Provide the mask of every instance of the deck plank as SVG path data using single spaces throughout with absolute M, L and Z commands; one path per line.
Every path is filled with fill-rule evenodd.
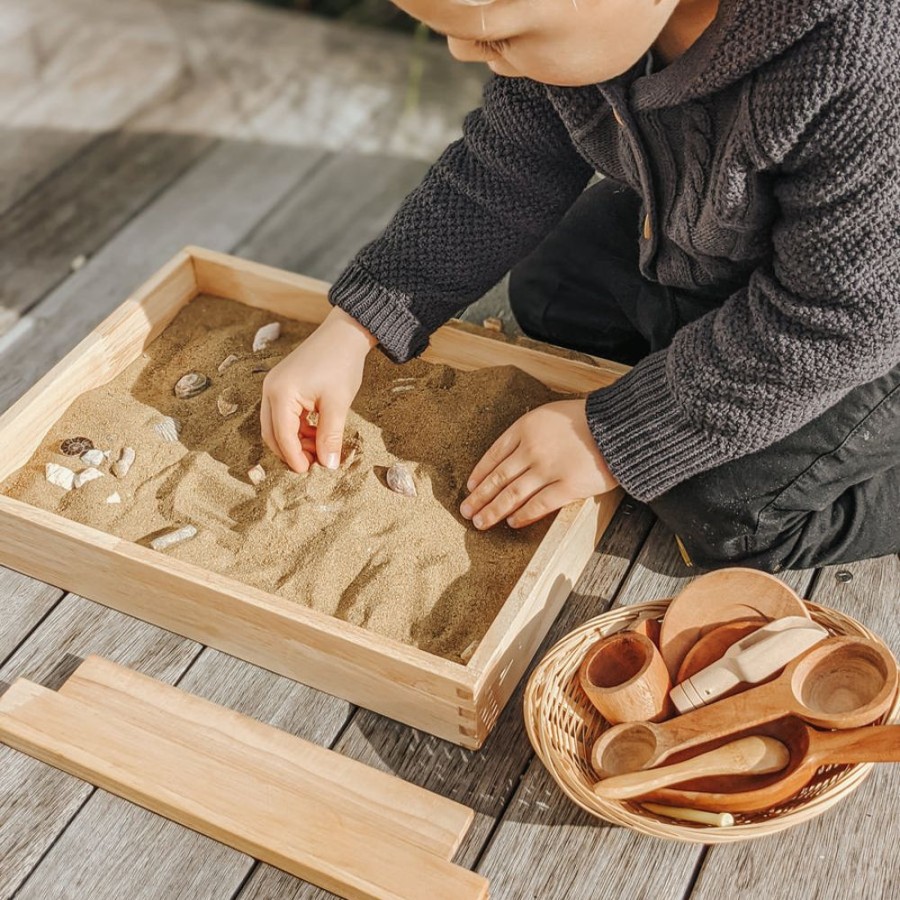
M 0 566 L 0 667 L 7 660 L 29 633 L 63 596 L 62 590 L 35 580 L 6 568 Z
M 822 900 L 843 900 L 853 897 L 889 900 L 900 896 L 900 868 L 897 863 L 897 839 L 900 834 L 900 766 L 881 765 L 854 794 L 813 821 L 773 837 L 731 846 L 718 846 L 710 850 L 692 894 L 692 900 L 720 897 L 726 891 L 731 898 L 769 898 L 773 900 L 806 897 Z M 885 639 L 896 655 L 900 655 L 900 623 L 896 612 L 900 591 L 900 560 L 896 555 L 847 565 L 825 568 L 820 572 L 810 599 L 849 614 Z M 851 574 L 851 581 L 838 580 L 837 572 Z
M 200 652 L 200 645 L 71 594 L 65 596 L 28 639 L 0 670 L 0 681 L 10 684 L 16 677 L 25 677 L 49 687 L 57 687 L 85 655 L 97 653 L 165 681 L 174 682 Z M 91 786 L 4 746 L 0 746 L 0 877 L 0 899 L 11 897 L 93 790 Z

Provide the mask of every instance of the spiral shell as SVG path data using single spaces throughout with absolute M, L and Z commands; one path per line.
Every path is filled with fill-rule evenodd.
M 181 377 L 175 385 L 174 390 L 175 396 L 181 399 L 189 399 L 198 395 L 207 389 L 210 384 L 209 378 L 204 374 L 197 372 L 189 372 Z
M 92 441 L 86 437 L 79 436 L 66 439 L 61 442 L 60 450 L 64 455 L 71 456 L 79 456 L 88 451 L 94 449 L 94 445 Z

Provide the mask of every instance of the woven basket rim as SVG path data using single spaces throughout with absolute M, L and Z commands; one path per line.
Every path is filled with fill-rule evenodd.
M 836 767 L 816 776 L 813 796 L 792 800 L 790 811 L 744 815 L 739 823 L 726 828 L 682 823 L 653 814 L 636 803 L 608 800 L 594 795 L 584 771 L 586 763 L 578 748 L 585 746 L 581 732 L 589 728 L 573 701 L 563 706 L 555 696 L 547 696 L 547 688 L 572 687 L 583 652 L 582 648 L 598 637 L 626 627 L 644 613 L 663 615 L 672 597 L 615 608 L 584 622 L 555 643 L 533 671 L 526 686 L 524 701 L 524 717 L 527 734 L 539 758 L 563 792 L 582 809 L 591 815 L 650 836 L 704 844 L 726 843 L 764 837 L 805 822 L 823 813 L 857 789 L 871 772 L 875 764 L 865 763 Z M 808 600 L 803 600 L 812 618 L 836 634 L 851 634 L 873 639 L 886 647 L 884 640 L 849 615 Z M 878 722 L 896 721 L 900 712 L 900 695 L 898 691 L 891 709 Z M 603 720 L 585 699 L 591 721 Z M 572 723 L 579 725 L 579 734 L 573 733 Z

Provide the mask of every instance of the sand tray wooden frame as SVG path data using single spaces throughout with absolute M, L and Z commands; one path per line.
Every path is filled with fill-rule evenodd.
M 561 510 L 466 666 L 367 631 L 362 628 L 0 494 L 0 563 L 9 567 L 473 750 L 483 744 L 622 499 L 619 492 L 569 505 Z M 6 450 L 0 465 L 0 482 L 27 462 L 55 423 L 79 395 L 109 382 L 133 362 L 187 304 L 200 294 L 225 298 L 300 321 L 318 323 L 329 313 L 326 283 L 207 250 L 190 247 L 177 254 L 0 418 L 0 445 Z M 628 368 L 598 359 L 596 365 L 559 357 L 446 326 L 435 333 L 422 359 L 466 370 L 512 364 L 561 392 L 585 392 L 610 384 Z

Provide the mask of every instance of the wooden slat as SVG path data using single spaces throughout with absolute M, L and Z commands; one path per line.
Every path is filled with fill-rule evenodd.
M 467 751 L 360 709 L 335 746 L 342 753 L 431 790 L 438 791 L 476 809 L 475 822 L 457 857 L 458 862 L 473 867 L 518 785 L 521 776 L 533 754 L 522 723 L 521 700 L 524 687 L 521 683 L 483 749 L 477 752 Z M 544 644 L 545 650 L 571 628 L 602 610 L 616 593 L 653 520 L 646 510 L 630 503 L 618 512 Z M 262 866 L 252 875 L 238 900 L 321 900 L 333 896 L 319 889 L 299 883 L 270 866 Z M 544 900 L 544 895 L 530 892 L 514 893 L 492 883 L 492 896 L 501 900 L 514 900 L 534 896 Z
M 108 705 L 88 703 L 49 691 L 23 679 L 16 682 L 0 700 L 0 737 L 3 741 L 188 826 L 355 900 L 431 897 L 457 900 L 487 897 L 486 881 L 419 847 L 404 842 L 379 815 L 317 798 L 304 781 L 289 785 L 267 775 L 265 768 L 257 763 L 259 748 L 240 751 L 238 737 L 231 752 L 226 739 L 214 745 L 214 754 L 207 753 L 209 727 L 168 716 L 143 701 L 143 677 L 135 676 L 125 688 L 136 712 L 125 717 Z M 370 789 L 364 770 L 357 777 L 357 785 L 364 794 Z
M 780 834 L 777 840 L 755 841 L 735 846 L 721 845 L 710 850 L 692 895 L 693 900 L 717 899 L 726 890 L 731 898 L 785 898 L 802 896 L 820 898 L 892 898 L 900 896 L 900 869 L 897 864 L 897 838 L 900 833 L 900 765 L 882 765 L 849 797 L 817 819 Z M 900 593 L 900 558 L 894 555 L 821 570 L 810 599 L 853 616 L 884 639 L 897 656 L 900 652 L 900 623 L 896 612 Z
M 11 570 L 0 567 L 0 667 L 28 634 L 63 596 L 63 592 L 56 588 L 26 577 Z
M 384 831 L 409 844 L 451 860 L 474 818 L 469 808 L 413 786 L 397 778 L 370 769 L 350 759 L 184 691 L 176 691 L 162 683 L 94 655 L 87 658 L 60 688 L 59 693 L 90 705 L 142 727 L 176 729 L 179 722 L 187 733 L 196 728 L 203 752 L 213 754 L 218 759 L 231 759 L 256 777 L 346 811 L 347 816 L 382 819 Z

